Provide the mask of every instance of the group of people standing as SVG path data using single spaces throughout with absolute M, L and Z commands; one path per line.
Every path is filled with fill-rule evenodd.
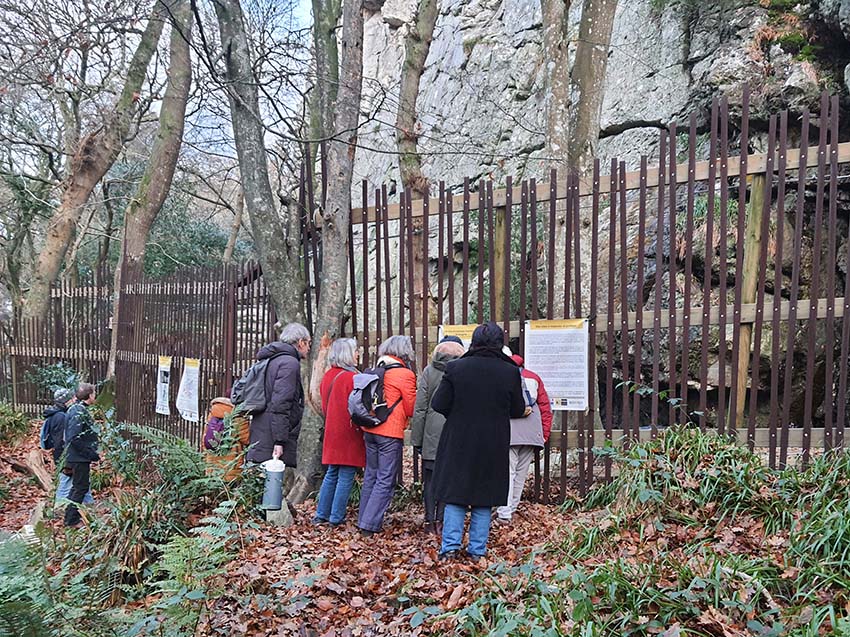
M 390 415 L 376 426 L 362 429 L 352 422 L 349 404 L 360 363 L 357 340 L 343 337 L 330 344 L 329 367 L 320 384 L 321 404 L 325 422 L 322 462 L 326 467 L 313 523 L 335 526 L 343 524 L 357 470 L 364 469 L 357 525 L 364 536 L 380 532 L 400 474 L 405 431 L 411 426 L 411 441 L 422 457 L 425 524 L 428 531 L 442 536 L 440 558 L 451 559 L 460 555 L 466 514 L 471 516 L 466 552 L 474 561 L 485 555 L 494 507 L 498 522 L 509 524 L 517 508 L 535 449 L 543 447 L 551 431 L 552 413 L 543 382 L 504 345 L 505 333 L 493 322 L 476 327 L 468 352 L 458 337 L 447 336 L 435 347 L 430 363 L 416 378 L 414 346 L 409 336 L 393 335 L 380 344 L 376 366 L 383 367 L 383 398 Z M 258 464 L 273 457 L 294 468 L 304 404 L 299 365 L 310 351 L 312 340 L 307 328 L 295 322 L 284 327 L 279 340 L 260 349 L 257 360 L 268 360 L 263 380 L 267 407 L 252 417 L 247 461 Z M 51 449 L 60 472 L 57 501 L 68 499 L 64 525 L 75 526 L 81 521 L 78 505 L 90 501 L 90 464 L 99 460 L 97 431 L 88 408 L 95 400 L 95 387 L 84 382 L 75 391 L 57 390 L 54 406 L 47 410 L 41 438 L 43 448 Z
M 81 521 L 78 505 L 94 503 L 90 488 L 91 464 L 99 461 L 97 428 L 89 409 L 96 399 L 96 390 L 94 385 L 82 382 L 76 389 L 60 388 L 54 391 L 54 404 L 45 411 L 40 437 L 40 447 L 51 450 L 58 473 L 56 496 L 57 505 L 67 501 L 63 524 L 68 527 L 78 526 Z
M 411 425 L 411 444 L 420 451 L 423 463 L 423 494 L 426 530 L 442 535 L 440 558 L 450 559 L 460 555 L 466 514 L 471 516 L 466 554 L 476 561 L 486 553 L 493 508 L 497 508 L 497 520 L 508 524 L 517 508 L 535 448 L 543 447 L 551 429 L 552 417 L 548 396 L 539 377 L 523 367 L 523 360 L 504 346 L 504 331 L 493 322 L 476 327 L 468 352 L 457 337 L 446 337 L 435 347 L 430 364 L 416 378 L 413 346 L 409 336 L 395 335 L 380 344 L 377 365 L 384 366 L 384 401 L 392 410 L 388 419 L 376 427 L 364 430 L 352 424 L 348 404 L 360 360 L 355 339 L 339 338 L 330 345 L 329 368 L 320 385 L 325 424 L 322 463 L 328 467 L 319 494 L 314 523 L 338 526 L 344 522 L 350 492 L 358 469 L 364 468 L 357 525 L 365 536 L 380 531 L 396 485 L 405 431 Z

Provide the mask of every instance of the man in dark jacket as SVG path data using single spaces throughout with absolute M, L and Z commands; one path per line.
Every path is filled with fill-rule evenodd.
M 265 374 L 265 394 L 267 398 L 266 410 L 253 415 L 250 428 L 250 447 L 246 458 L 251 462 L 260 463 L 273 458 L 280 458 L 287 466 L 295 467 L 297 459 L 297 444 L 304 407 L 304 394 L 301 380 L 300 361 L 310 353 L 311 337 L 305 326 L 293 322 L 284 327 L 279 340 L 261 348 L 257 356 L 258 360 L 269 359 Z
M 46 409 L 44 413 L 45 420 L 41 430 L 40 443 L 41 448 L 52 450 L 54 466 L 58 473 L 58 480 L 55 498 L 57 504 L 67 499 L 70 494 L 72 486 L 72 471 L 70 467 L 66 466 L 63 457 L 65 446 L 65 429 L 67 422 L 67 411 L 76 399 L 74 389 L 60 388 L 54 392 L 54 405 Z M 83 504 L 93 503 L 93 499 L 89 491 L 84 497 Z
M 445 506 L 440 557 L 445 559 L 457 556 L 461 546 L 466 510 L 472 508 L 467 553 L 475 562 L 485 554 L 491 521 L 491 508 L 507 504 L 509 473 L 510 419 L 526 413 L 519 370 L 515 363 L 502 352 L 504 332 L 497 324 L 491 322 L 480 326 L 474 331 L 470 350 L 462 358 L 448 363 L 442 381 L 431 401 L 432 408 L 445 416 L 446 420 L 439 443 L 435 468 L 436 496 Z
M 422 459 L 423 491 L 423 500 L 425 511 L 425 528 L 430 533 L 437 533 L 437 523 L 442 521 L 443 507 L 435 499 L 433 474 L 438 445 L 446 417 L 431 408 L 431 400 L 442 379 L 447 364 L 464 355 L 462 343 L 451 340 L 443 339 L 435 348 L 431 362 L 418 377 L 416 401 L 411 426 L 411 445 L 420 451 Z
M 90 487 L 90 464 L 100 460 L 98 452 L 98 433 L 88 407 L 94 403 L 96 398 L 94 384 L 82 383 L 76 391 L 76 402 L 68 411 L 64 437 L 66 448 L 66 466 L 72 470 L 72 488 L 69 496 L 70 504 L 66 507 L 64 523 L 67 528 L 77 526 L 82 520 L 77 506 L 83 502 Z

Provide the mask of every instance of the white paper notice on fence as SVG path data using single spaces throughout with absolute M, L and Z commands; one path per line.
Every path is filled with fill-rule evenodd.
M 199 359 L 194 359 L 186 358 L 176 401 L 176 407 L 183 419 L 193 422 L 199 422 Z
M 469 349 L 474 331 L 478 326 L 478 324 L 462 324 L 458 325 L 440 324 L 438 330 L 438 341 L 447 336 L 456 336 L 462 340 L 465 349 Z
M 167 416 L 170 415 L 169 398 L 171 368 L 172 356 L 159 356 L 156 390 L 156 413 Z
M 552 410 L 583 411 L 588 410 L 588 355 L 589 343 L 587 318 L 545 321 L 527 321 L 525 336 L 525 367 L 540 376 L 550 398 Z

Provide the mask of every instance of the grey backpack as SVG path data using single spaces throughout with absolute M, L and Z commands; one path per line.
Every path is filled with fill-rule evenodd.
M 376 368 L 368 369 L 353 376 L 353 389 L 349 396 L 348 407 L 352 423 L 362 428 L 374 428 L 387 421 L 394 408 L 401 402 L 401 397 L 392 405 L 387 404 L 384 394 L 384 377 L 387 370 L 404 367 L 399 364 L 384 365 L 380 363 Z
M 234 407 L 239 406 L 241 414 L 257 414 L 265 411 L 268 401 L 266 394 L 266 379 L 269 362 L 285 353 L 281 353 L 259 361 L 252 365 L 239 380 L 234 383 L 230 397 Z

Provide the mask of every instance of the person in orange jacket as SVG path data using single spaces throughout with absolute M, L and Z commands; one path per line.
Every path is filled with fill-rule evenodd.
M 396 335 L 389 338 L 380 345 L 378 364 L 388 368 L 384 377 L 384 397 L 388 405 L 397 404 L 385 422 L 376 427 L 363 430 L 366 449 L 366 464 L 360 498 L 358 525 L 364 535 L 371 535 L 381 530 L 385 513 L 392 499 L 402 456 L 404 433 L 413 414 L 416 396 L 416 379 L 413 369 L 415 356 L 410 336 Z

